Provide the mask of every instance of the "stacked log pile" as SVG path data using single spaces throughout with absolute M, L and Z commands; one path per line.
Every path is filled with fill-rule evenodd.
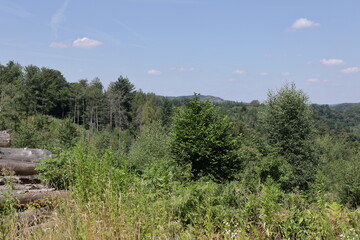
M 7 131 L 0 131 L 0 208 L 4 207 L 5 200 L 14 200 L 18 207 L 21 207 L 16 216 L 19 233 L 31 232 L 37 228 L 43 228 L 47 226 L 54 226 L 51 219 L 52 213 L 51 204 L 49 205 L 49 201 L 59 197 L 63 197 L 69 194 L 65 191 L 57 191 L 42 184 L 39 179 L 37 173 L 36 168 L 39 164 L 39 160 L 47 157 L 51 157 L 51 152 L 46 150 L 38 149 L 16 148 L 10 148 L 11 144 L 11 138 Z M 42 206 L 39 208 L 31 208 L 25 211 L 22 211 L 22 206 L 29 204 L 30 203 L 36 203 L 36 206 Z M 0 226 L 4 220 L 5 219 L 0 219 Z
M 20 205 L 24 205 L 33 202 L 46 198 L 55 198 L 66 194 L 66 191 L 55 191 L 55 189 L 49 188 L 41 184 L 35 169 L 39 163 L 39 159 L 51 156 L 51 152 L 46 150 L 38 149 L 16 148 L 0 148 L 0 172 L 2 176 L 0 182 L 0 207 L 2 207 L 1 203 L 6 198 L 4 193 L 10 191 L 17 199 Z M 4 184 L 7 182 L 11 182 L 11 189 Z M 3 176 L 12 171 L 13 175 Z

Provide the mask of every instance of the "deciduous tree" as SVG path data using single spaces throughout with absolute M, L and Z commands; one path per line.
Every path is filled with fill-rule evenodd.
M 278 148 L 280 153 L 292 167 L 295 182 L 292 184 L 306 190 L 314 179 L 318 160 L 312 148 L 313 144 L 313 133 L 312 111 L 309 105 L 309 100 L 307 95 L 301 90 L 297 90 L 295 84 L 287 84 L 276 92 L 270 91 L 268 94 L 268 98 L 265 104 L 266 105 L 262 117 L 262 125 L 269 144 Z

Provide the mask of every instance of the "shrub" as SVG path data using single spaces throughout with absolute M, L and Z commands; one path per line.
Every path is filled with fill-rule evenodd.
M 216 180 L 231 179 L 240 169 L 240 163 L 235 150 L 237 146 L 238 139 L 232 136 L 232 125 L 228 118 L 220 116 L 212 103 L 208 102 L 201 102 L 199 97 L 196 94 L 193 99 L 189 99 L 184 106 L 179 108 L 175 116 L 173 123 L 171 149 L 175 159 L 180 164 L 191 164 L 192 172 L 195 180 L 203 176 L 209 176 Z

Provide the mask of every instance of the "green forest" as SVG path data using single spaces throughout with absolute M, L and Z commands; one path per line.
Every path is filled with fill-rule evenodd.
M 98 77 L 91 80 L 83 79 L 76 82 L 68 82 L 60 71 L 34 65 L 22 66 L 13 61 L 0 66 L 0 129 L 11 132 L 13 147 L 47 149 L 53 153 L 53 157 L 42 160 L 37 169 L 42 182 L 54 188 L 69 191 L 69 196 L 52 203 L 54 228 L 34 228 L 29 231 L 22 231 L 16 219 L 16 199 L 6 202 L 0 212 L 0 239 L 359 239 L 360 231 L 360 103 L 347 103 L 335 105 L 324 105 L 312 104 L 307 94 L 292 83 L 286 83 L 279 89 L 270 89 L 265 103 L 254 100 L 250 103 L 226 101 L 217 97 L 205 96 L 196 93 L 187 97 L 167 97 L 144 92 L 129 79 L 121 75 L 105 88 Z

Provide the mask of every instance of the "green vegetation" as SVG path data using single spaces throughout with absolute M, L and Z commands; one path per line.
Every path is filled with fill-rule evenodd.
M 214 179 L 228 179 L 232 178 L 235 172 L 239 170 L 240 164 L 235 151 L 237 146 L 237 140 L 232 136 L 231 129 L 231 122 L 226 118 L 220 116 L 216 111 L 210 102 L 200 102 L 200 98 L 196 97 L 187 101 L 183 107 L 180 107 L 175 115 L 173 125 L 173 131 L 172 152 L 176 161 L 180 164 L 190 164 L 195 179 L 205 176 L 209 176 Z
M 255 100 L 249 104 L 223 101 L 216 103 L 201 100 L 198 95 L 185 99 L 167 98 L 135 90 L 134 85 L 128 79 L 121 76 L 105 90 L 98 78 L 91 81 L 81 80 L 76 83 L 67 83 L 59 71 L 33 66 L 23 67 L 10 61 L 6 66 L 0 65 L 0 128 L 11 131 L 14 147 L 46 148 L 55 153 L 54 157 L 42 160 L 38 172 L 43 182 L 58 189 L 67 189 L 71 191 L 69 197 L 56 203 L 49 224 L 29 229 L 17 222 L 15 203 L 11 189 L 11 183 L 7 183 L 5 208 L 0 209 L 0 226 L 2 239 L 358 239 L 360 232 L 360 119 L 356 105 L 330 106 L 310 105 L 308 97 L 293 84 L 288 84 L 275 92 L 269 92 L 268 100 L 263 104 Z
M 292 172 L 294 176 L 294 181 L 292 185 L 300 187 L 302 189 L 309 189 L 311 184 L 314 180 L 318 161 L 314 153 L 312 134 L 313 129 L 312 120 L 312 112 L 308 102 L 308 97 L 301 91 L 296 90 L 295 84 L 287 84 L 276 93 L 269 92 L 268 97 L 263 114 L 262 121 L 263 131 L 270 145 L 278 148 L 281 156 L 290 164 Z

